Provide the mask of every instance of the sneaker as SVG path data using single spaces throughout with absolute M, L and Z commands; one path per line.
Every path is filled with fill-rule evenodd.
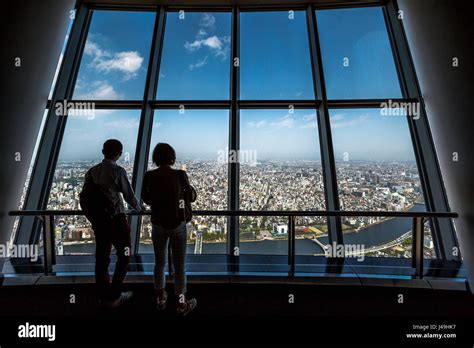
M 132 291 L 128 291 L 126 292 L 122 292 L 118 299 L 115 299 L 117 300 L 107 302 L 106 306 L 109 308 L 116 308 L 123 305 L 129 301 L 132 297 L 133 296 L 133 292 Z
M 157 299 L 157 310 L 161 311 L 165 309 L 166 308 L 166 304 L 168 296 L 168 295 L 166 291 L 164 291 L 163 299 L 161 301 L 158 296 Z
M 186 307 L 182 308 L 178 307 L 177 310 L 177 315 L 181 316 L 185 316 L 195 308 L 197 304 L 197 300 L 195 298 L 189 299 L 191 300 L 186 301 Z

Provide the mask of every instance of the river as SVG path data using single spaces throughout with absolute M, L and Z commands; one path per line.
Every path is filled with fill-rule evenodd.
M 381 223 L 371 225 L 358 231 L 344 234 L 344 242 L 347 244 L 355 244 L 364 245 L 365 249 L 385 244 L 398 238 L 412 229 L 412 218 L 393 218 Z M 288 244 L 287 240 L 265 240 L 261 241 L 240 242 L 240 252 L 243 254 L 286 255 L 288 251 Z M 323 252 L 320 246 L 311 240 L 305 239 L 297 239 L 295 244 L 296 254 L 301 255 L 305 255 L 322 254 Z M 63 247 L 66 254 L 94 254 L 94 244 L 74 244 Z M 203 243 L 203 254 L 224 254 L 226 251 L 226 243 Z M 153 253 L 152 245 L 148 244 L 141 244 L 139 252 L 144 254 Z M 409 211 L 414 212 L 425 211 L 425 204 L 416 204 Z M 330 243 L 327 236 L 318 238 L 321 243 L 325 245 Z M 194 244 L 188 244 L 187 248 L 188 254 L 194 254 Z

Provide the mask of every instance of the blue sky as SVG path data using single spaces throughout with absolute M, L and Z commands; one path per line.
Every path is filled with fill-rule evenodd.
M 184 114 L 176 110 L 155 110 L 151 144 L 152 149 L 158 142 L 163 142 L 171 144 L 175 149 L 179 158 L 184 159 L 190 158 L 211 159 L 216 160 L 218 151 L 224 151 L 228 145 L 229 113 L 227 110 L 198 110 L 185 110 Z
M 347 152 L 349 156 L 349 160 L 396 161 L 414 161 L 415 159 L 411 140 L 407 122 L 405 117 L 397 116 L 380 116 L 380 109 L 332 109 L 330 112 L 330 118 L 332 133 L 335 160 L 339 161 L 343 160 L 344 153 Z
M 71 161 L 72 160 L 85 160 L 98 159 L 102 157 L 101 151 L 103 143 L 108 139 L 113 138 L 119 139 L 124 146 L 123 153 L 130 153 L 130 157 L 132 162 L 136 147 L 140 115 L 140 110 L 95 110 L 96 114 L 93 118 L 85 116 L 69 116 L 63 138 L 59 160 Z
M 317 11 L 317 17 L 328 97 L 332 99 L 385 98 L 401 96 L 392 55 L 380 7 L 360 9 Z M 241 12 L 240 67 L 241 99 L 310 99 L 314 97 L 305 12 Z M 183 19 L 178 12 L 169 12 L 167 16 L 157 95 L 159 100 L 182 99 L 229 99 L 231 15 L 227 13 L 184 13 Z M 155 14 L 142 12 L 94 11 L 74 93 L 76 99 L 142 100 L 151 45 Z M 296 110 L 292 112 L 280 110 L 240 110 L 241 149 L 257 150 L 259 159 L 272 158 L 290 159 L 297 158 L 316 160 L 320 158 L 315 110 Z M 381 117 L 378 110 L 331 110 L 331 120 L 336 160 L 344 152 L 352 153 L 351 159 L 400 160 L 413 160 L 413 152 L 406 119 L 402 117 Z M 183 157 L 200 157 L 211 158 L 228 145 L 229 117 L 227 110 L 187 110 L 183 115 L 175 110 L 155 110 L 152 146 L 158 141 L 170 142 Z M 68 119 L 61 149 L 60 160 L 88 159 L 100 157 L 101 144 L 108 136 L 120 139 L 131 154 L 135 151 L 140 112 L 123 110 L 112 111 L 98 110 L 94 118 L 79 116 Z M 349 58 L 349 66 L 343 66 L 344 58 Z
M 257 160 L 276 159 L 281 159 L 288 160 L 295 159 L 316 160 L 320 160 L 320 149 L 318 137 L 318 131 L 315 110 L 307 109 L 309 110 L 295 109 L 291 112 L 281 109 L 259 110 L 245 109 L 240 112 L 241 144 L 241 150 L 257 150 Z
M 94 11 L 74 92 L 74 99 L 131 100 L 141 100 L 143 96 L 149 57 L 155 17 L 154 13 L 142 12 Z
M 360 99 L 397 98 L 401 96 L 396 70 L 381 8 L 372 7 L 360 9 L 325 10 L 316 12 L 326 86 L 328 99 Z
M 160 70 L 160 77 L 158 85 L 157 98 L 161 100 L 199 99 L 205 100 L 229 99 L 230 63 L 231 13 L 184 13 L 184 17 L 177 12 L 168 12 L 166 19 L 166 26 Z
M 277 12 L 242 12 L 240 18 L 240 25 L 241 85 L 241 99 L 314 99 L 314 96 L 306 20 L 305 11 L 295 11 L 291 13 L 284 11 Z

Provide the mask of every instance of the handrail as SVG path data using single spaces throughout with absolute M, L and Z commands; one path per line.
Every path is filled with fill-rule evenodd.
M 398 211 L 344 211 L 340 210 L 336 211 L 323 210 L 313 211 L 291 211 L 287 210 L 279 211 L 266 211 L 244 210 L 193 210 L 193 215 L 212 216 L 313 216 L 352 217 L 356 216 L 369 217 L 405 217 L 444 218 L 458 218 L 459 214 L 452 212 L 420 212 Z M 10 216 L 44 216 L 59 215 L 64 216 L 79 215 L 83 215 L 82 210 L 16 210 L 8 212 Z M 151 211 L 147 210 L 142 212 L 128 211 L 125 213 L 128 215 L 150 215 Z
M 412 259 L 412 266 L 415 270 L 415 276 L 421 279 L 423 276 L 423 260 L 424 218 L 456 218 L 460 215 L 454 212 L 422 212 L 400 211 L 302 211 L 259 211 L 237 210 L 196 210 L 192 213 L 197 216 L 284 216 L 288 217 L 288 264 L 290 268 L 290 276 L 295 276 L 295 218 L 298 216 L 326 216 L 341 217 L 345 216 L 358 217 L 362 216 L 367 217 L 398 217 L 413 218 L 413 223 L 412 234 L 413 238 Z M 9 212 L 9 216 L 35 216 L 41 218 L 43 224 L 44 256 L 43 261 L 45 274 L 52 273 L 56 255 L 55 247 L 54 222 L 54 216 L 58 215 L 62 216 L 83 215 L 82 210 L 14 210 Z M 151 210 L 140 211 L 142 212 L 131 211 L 127 211 L 126 215 L 151 215 Z M 169 259 L 169 272 L 172 273 L 172 266 Z

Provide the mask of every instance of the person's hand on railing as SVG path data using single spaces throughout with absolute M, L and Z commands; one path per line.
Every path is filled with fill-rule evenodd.
M 141 204 L 141 208 L 140 212 L 145 213 L 151 213 L 151 209 L 150 206 L 149 206 L 145 204 Z
M 133 208 L 126 211 L 126 214 L 135 214 L 148 212 L 150 211 L 148 207 L 146 205 L 142 204 L 138 207 L 138 209 Z

